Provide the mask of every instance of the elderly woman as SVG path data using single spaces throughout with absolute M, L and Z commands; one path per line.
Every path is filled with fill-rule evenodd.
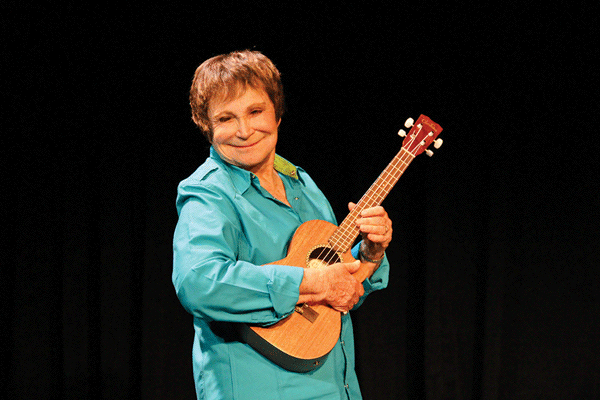
M 350 316 L 347 312 L 360 304 L 366 295 L 387 285 L 389 266 L 384 254 L 392 236 L 391 222 L 382 206 L 363 210 L 356 222 L 363 240 L 351 252 L 369 272 L 369 277 L 361 283 L 352 275 L 360 266 L 359 262 L 333 264 L 325 268 L 315 269 L 284 265 L 264 265 L 285 258 L 288 243 L 296 230 L 303 222 L 316 219 L 335 223 L 335 216 L 326 198 L 306 172 L 275 153 L 279 129 L 284 108 L 284 96 L 279 72 L 271 61 L 259 52 L 243 51 L 214 57 L 201 64 L 195 74 L 190 93 L 193 119 L 211 144 L 210 155 L 200 167 L 178 186 L 177 207 L 179 218 L 174 237 L 174 261 L 173 282 L 177 295 L 185 309 L 192 314 L 195 333 L 193 348 L 193 369 L 198 399 L 360 399 L 361 395 L 354 367 L 354 342 Z M 234 325 L 241 323 L 267 326 L 293 314 L 296 304 L 325 304 L 342 313 L 341 335 L 331 353 L 317 369 L 304 373 L 289 371 L 273 363 L 236 336 Z

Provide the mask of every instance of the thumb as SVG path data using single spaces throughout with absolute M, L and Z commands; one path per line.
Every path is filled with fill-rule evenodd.
M 349 211 L 352 211 L 356 206 L 356 204 L 352 202 L 350 202 L 349 201 L 348 206 Z
M 346 267 L 347 271 L 351 274 L 353 274 L 359 270 L 360 266 L 360 262 L 359 260 L 355 260 L 354 262 L 344 264 Z

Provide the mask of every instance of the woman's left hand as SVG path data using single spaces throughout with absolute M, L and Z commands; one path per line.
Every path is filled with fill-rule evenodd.
M 355 222 L 361 232 L 363 240 L 362 249 L 363 253 L 368 257 L 372 259 L 379 259 L 383 257 L 385 251 L 392 239 L 392 222 L 384 208 L 379 206 L 368 208 L 363 210 Z M 350 211 L 355 208 L 356 204 L 351 202 L 347 205 Z

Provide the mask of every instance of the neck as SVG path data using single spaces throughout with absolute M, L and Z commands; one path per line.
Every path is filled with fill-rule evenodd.
M 279 178 L 278 174 L 274 168 L 275 153 L 273 152 L 265 161 L 251 168 L 248 168 L 248 170 L 256 175 L 263 186 L 269 183 L 276 182 Z
M 291 207 L 287 199 L 285 187 L 281 178 L 278 173 L 274 168 L 272 164 L 269 170 L 261 171 L 261 174 L 254 172 L 258 178 L 263 189 L 267 190 L 272 196 L 287 205 Z

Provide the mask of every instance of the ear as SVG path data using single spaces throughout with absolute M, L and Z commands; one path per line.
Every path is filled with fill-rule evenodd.
M 281 118 L 279 118 L 279 120 L 277 122 L 277 127 L 278 129 L 281 122 Z

